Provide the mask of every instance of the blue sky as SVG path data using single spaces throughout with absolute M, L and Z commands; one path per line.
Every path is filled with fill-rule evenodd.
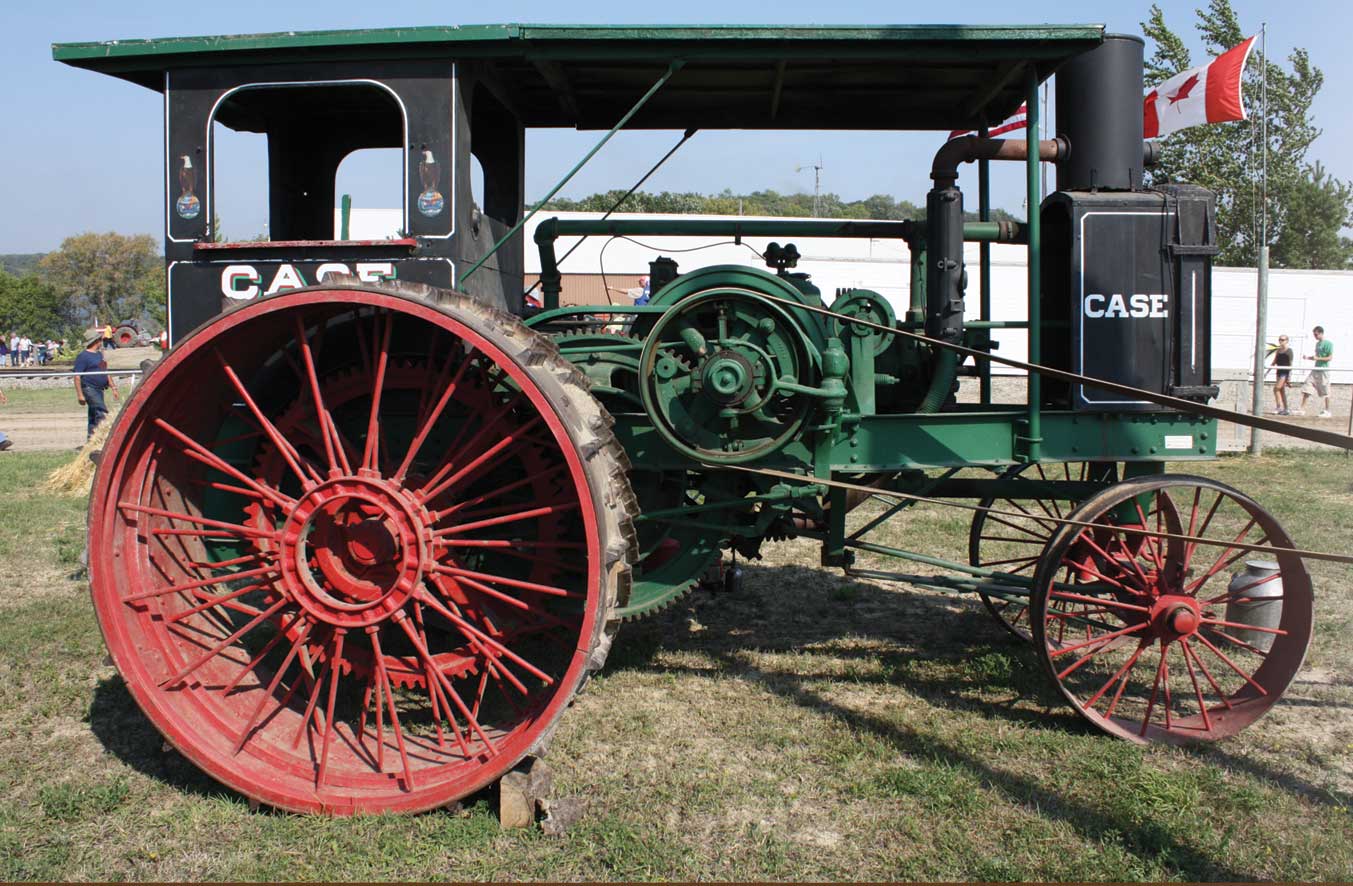
M 734 5 L 696 0 L 656 8 L 640 3 L 600 2 L 570 5 L 536 2 L 469 4 L 409 0 L 389 5 L 349 0 L 237 0 L 216 5 L 144 0 L 116 3 L 81 0 L 41 3 L 0 0 L 0 26 L 8 47 L 0 62 L 6 130 L 0 142 L 0 252 L 47 251 L 67 236 L 91 229 L 161 235 L 161 106 L 158 94 L 125 82 L 53 63 L 49 51 L 53 42 L 206 34 L 486 22 L 671 23 L 826 23 L 841 24 L 1103 22 L 1113 31 L 1137 33 L 1150 3 L 1100 0 L 1038 6 L 979 0 L 959 4 L 858 2 L 813 3 L 785 0 L 769 5 Z M 646 187 L 650 190 L 812 190 L 811 164 L 821 155 L 823 188 L 851 200 L 881 192 L 923 203 L 930 157 L 938 144 L 938 134 L 854 133 L 711 133 L 699 133 Z M 1258 0 L 1232 0 L 1246 30 L 1255 31 L 1268 19 L 1270 56 L 1285 56 L 1294 45 L 1307 48 L 1327 79 L 1314 110 L 1324 132 L 1309 155 L 1342 180 L 1353 179 L 1353 152 L 1337 146 L 1353 143 L 1353 55 L 1346 46 L 1353 6 L 1334 0 L 1292 0 L 1279 6 Z M 570 197 L 630 186 L 676 139 L 669 133 L 621 133 L 563 192 Z M 223 211 L 226 233 L 245 237 L 259 232 L 264 218 L 261 147 L 244 139 L 220 153 L 218 191 L 230 162 L 229 181 L 239 183 L 235 201 Z M 595 141 L 600 134 L 542 130 L 528 138 L 528 197 L 541 196 Z M 353 193 L 358 206 L 380 204 L 387 175 L 379 157 L 341 170 L 340 187 Z M 1203 57 L 1195 38 L 1193 10 L 1206 0 L 1162 0 L 1171 27 L 1192 41 L 1196 62 Z M 994 181 L 995 204 L 1023 213 L 1019 170 L 1008 169 Z

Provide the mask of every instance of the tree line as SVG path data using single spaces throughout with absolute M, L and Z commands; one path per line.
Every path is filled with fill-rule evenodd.
M 701 214 L 735 216 L 814 217 L 814 195 L 805 193 L 782 194 L 772 189 L 741 194 L 725 190 L 718 195 L 706 195 L 694 192 L 636 192 L 622 202 L 618 212 L 654 214 Z M 818 194 L 818 216 L 828 218 L 876 220 L 925 219 L 925 208 L 908 200 L 900 200 L 885 194 L 876 194 L 860 200 L 848 201 L 834 193 Z M 555 198 L 544 205 L 547 210 L 605 213 L 625 196 L 625 191 L 617 189 L 590 195 L 579 199 Z M 1003 209 L 992 209 L 991 218 L 998 221 L 1012 221 L 1016 218 Z M 969 212 L 969 219 L 976 219 L 977 213 Z
M 58 250 L 42 255 L 5 255 L 0 263 L 0 332 L 17 332 L 35 338 L 78 340 L 88 327 L 134 320 L 153 330 L 162 327 L 165 316 L 165 291 L 163 261 L 156 240 L 148 235 L 127 235 L 89 232 L 67 238 Z

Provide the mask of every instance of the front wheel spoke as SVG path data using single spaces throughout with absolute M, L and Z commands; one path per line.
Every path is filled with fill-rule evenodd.
M 471 433 L 469 424 L 465 425 L 451 442 L 443 451 L 451 455 L 426 481 L 423 488 L 427 488 L 441 483 L 443 479 L 456 469 L 456 457 L 462 455 L 479 451 L 483 443 L 487 441 L 503 421 L 509 417 L 522 399 L 521 394 L 512 397 L 495 412 L 485 418 L 478 428 Z M 434 495 L 428 494 L 425 498 L 430 499 Z
M 1041 543 L 1045 543 L 1051 536 L 1051 532 L 1039 533 L 1027 527 L 1003 518 L 990 510 L 986 512 L 986 519 L 1032 537 Z M 1040 522 L 1039 526 L 1046 529 Z
M 203 655 L 174 675 L 158 684 L 161 688 L 178 683 L 244 635 L 266 620 L 279 612 L 292 601 L 286 598 L 282 598 L 266 610 L 235 631 Z
M 1203 576 L 1193 582 L 1185 588 L 1185 593 L 1192 593 L 1221 571 L 1228 567 L 1239 559 L 1250 554 L 1252 546 L 1247 546 L 1228 561 L 1227 555 L 1239 545 L 1257 523 L 1257 518 L 1251 516 L 1249 521 L 1229 544 L 1225 545 L 1216 559 Z M 1266 542 L 1266 537 L 1261 537 L 1259 544 Z
M 331 655 L 330 684 L 327 702 L 321 753 L 316 778 L 316 787 L 322 787 L 324 782 L 327 769 L 332 738 L 336 730 L 335 717 L 335 710 L 338 686 L 344 661 L 342 654 L 346 630 L 337 627 L 334 632 L 334 647 Z
M 1160 646 L 1161 654 L 1148 704 L 1139 731 L 1139 735 L 1144 737 L 1150 724 L 1150 719 L 1160 693 L 1161 685 L 1167 674 L 1166 652 L 1167 646 L 1163 641 Z M 1168 706 L 1167 708 L 1166 718 L 1168 727 Z
M 296 611 L 290 621 L 281 625 L 273 637 L 221 691 L 222 697 L 227 696 L 236 688 L 246 675 L 253 673 L 256 668 L 263 660 L 280 642 L 284 640 L 295 625 L 305 619 L 304 611 Z M 262 680 L 258 685 L 262 687 Z
M 444 537 L 457 535 L 475 530 L 494 527 L 532 519 L 564 513 L 578 509 L 580 504 L 573 502 L 550 505 L 523 510 L 471 522 L 454 525 L 434 532 L 433 537 Z
M 119 501 L 118 508 L 172 520 L 179 520 L 230 532 L 238 536 L 275 539 L 278 534 L 274 531 L 264 530 L 240 524 L 206 518 L 186 513 L 141 505 L 131 502 Z M 161 534 L 188 534 L 187 531 L 174 531 L 167 529 L 157 529 L 151 531 Z
M 1099 645 L 1092 649 L 1085 655 L 1078 659 L 1065 669 L 1057 674 L 1057 680 L 1065 680 L 1067 677 L 1085 664 L 1089 662 L 1102 652 L 1112 647 L 1114 643 L 1112 639 L 1105 640 L 1101 642 L 1098 637 L 1090 641 L 1091 643 L 1099 642 Z
M 500 753 L 470 710 L 442 672 L 434 666 L 434 675 L 443 693 L 444 700 L 448 697 L 465 720 L 469 728 L 479 736 L 490 756 L 496 756 Z M 408 619 L 400 617 L 398 613 L 394 619 L 404 631 L 419 654 L 428 662 L 432 662 L 431 654 L 419 640 L 416 634 L 408 623 Z
M 296 504 L 295 500 L 274 489 L 262 485 L 230 464 L 206 447 L 161 418 L 156 417 L 153 423 L 185 446 L 184 454 L 189 456 L 234 478 L 261 496 L 266 498 L 285 508 L 290 508 Z
M 275 673 L 237 740 L 233 753 L 238 754 L 251 736 L 268 702 L 274 695 L 282 679 L 301 649 L 308 640 L 314 624 L 307 621 L 294 641 L 283 661 Z M 274 710 L 274 714 L 285 708 L 294 694 L 297 684 L 293 683 L 283 699 L 279 700 Z
M 378 631 L 369 629 L 368 633 L 372 644 L 377 677 L 380 684 L 378 694 L 383 694 L 386 702 L 392 730 L 395 736 L 405 778 L 406 791 L 414 791 L 414 781 L 412 769 L 409 760 L 403 732 L 400 724 L 389 677 L 384 665 L 384 658 L 378 636 Z
M 1232 643 L 1249 652 L 1264 658 L 1268 658 L 1268 653 L 1223 631 L 1214 628 L 1209 633 L 1213 636 L 1222 638 Z
M 1229 588 L 1221 594 L 1204 601 L 1204 605 L 1212 605 L 1224 601 L 1242 603 L 1265 603 L 1284 599 L 1283 595 L 1269 596 L 1254 598 L 1246 596 L 1247 592 L 1256 587 L 1282 578 L 1282 573 L 1279 571 L 1238 588 Z
M 166 620 L 170 622 L 178 622 L 208 609 L 212 609 L 231 602 L 244 595 L 264 589 L 268 585 L 255 583 L 223 595 L 211 596 L 201 598 L 202 602 L 183 611 L 168 616 Z M 258 610 L 254 608 L 252 614 L 258 614 Z
M 431 514 L 431 522 L 435 524 L 452 515 L 507 494 L 525 486 L 538 484 L 561 472 L 567 467 L 563 464 L 557 464 L 541 472 L 524 477 L 469 499 L 464 500 Z
M 474 571 L 455 566 L 435 564 L 432 568 L 435 572 L 456 577 L 467 578 L 552 596 L 580 599 L 585 595 L 555 586 Z
M 321 477 L 312 471 L 303 471 L 298 451 L 275 425 L 263 413 L 245 387 L 233 368 L 224 358 L 218 349 L 213 349 L 225 374 L 246 405 L 264 435 L 268 437 L 301 483 L 303 489 L 308 490 L 321 481 Z
M 1287 636 L 1288 632 L 1281 629 L 1243 623 L 1229 621 L 1222 619 L 1204 618 L 1200 620 L 1203 624 L 1207 624 L 1219 626 L 1253 631 L 1280 636 Z M 1216 633 L 1221 634 L 1218 630 Z
M 547 685 L 554 685 L 555 679 L 493 638 L 479 630 L 444 606 L 433 596 L 424 591 L 419 594 L 421 600 L 450 621 L 468 637 L 472 635 L 494 651 L 504 656 L 522 667 Z
M 274 566 L 267 566 L 249 570 L 245 570 L 220 576 L 208 577 L 136 594 L 123 598 L 123 603 L 134 603 L 154 597 L 169 595 L 197 589 L 227 582 L 237 581 L 276 573 Z
M 474 653 L 483 657 L 486 670 L 494 674 L 501 687 L 502 678 L 508 681 L 524 696 L 531 694 L 529 690 L 511 671 L 505 664 L 498 668 L 497 656 L 475 637 L 462 632 Z M 445 595 L 451 597 L 445 587 L 442 577 L 434 575 L 432 579 L 433 584 Z M 454 612 L 457 608 L 453 602 L 448 603 Z M 504 694 L 515 707 L 515 703 L 505 692 Z

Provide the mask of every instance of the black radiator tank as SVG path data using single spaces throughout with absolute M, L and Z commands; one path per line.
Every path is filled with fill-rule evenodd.
M 1201 401 L 1215 395 L 1210 372 L 1210 309 L 1212 256 L 1216 253 L 1214 196 L 1209 190 L 1189 185 L 1172 185 L 1148 191 L 1105 192 L 1061 191 L 1049 196 L 1042 205 L 1042 356 L 1046 365 L 1159 393 Z M 1092 386 L 1044 380 L 1045 406 L 1088 411 L 1164 411 L 1158 405 Z

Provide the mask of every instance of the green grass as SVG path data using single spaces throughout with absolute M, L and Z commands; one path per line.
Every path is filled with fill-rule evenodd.
M 563 719 L 549 751 L 558 795 L 584 797 L 588 813 L 565 838 L 498 830 L 491 795 L 466 799 L 465 807 L 413 817 L 314 818 L 254 809 L 163 747 L 110 666 L 83 585 L 69 577 L 79 553 L 83 501 L 38 492 L 41 478 L 67 455 L 10 455 L 0 458 L 0 488 L 10 512 L 0 523 L 0 712 L 0 880 L 512 879 L 1347 880 L 1353 864 L 1353 572 L 1340 564 L 1312 563 L 1318 598 L 1316 637 L 1302 675 L 1275 711 L 1237 738 L 1206 748 L 1136 747 L 1085 727 L 1049 686 L 1037 659 L 973 602 L 811 568 L 817 553 L 805 540 L 768 547 L 766 560 L 748 565 L 745 592 L 736 596 L 694 595 L 665 613 L 622 630 L 610 665 Z M 1259 459 L 1231 458 L 1190 468 L 1249 491 L 1281 518 L 1300 546 L 1347 552 L 1353 533 L 1353 461 L 1340 455 L 1276 453 Z M 929 553 L 962 558 L 968 517 L 931 507 L 905 513 L 887 528 L 894 542 Z

